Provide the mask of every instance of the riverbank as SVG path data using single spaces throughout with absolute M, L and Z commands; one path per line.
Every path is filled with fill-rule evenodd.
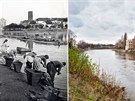
M 87 48 L 85 49 L 81 49 L 79 50 L 84 51 L 95 50 L 111 50 L 109 49 L 113 50 L 113 48 Z
M 67 44 L 67 29 L 38 29 L 32 30 L 28 29 L 30 30 L 19 30 L 21 31 L 16 30 L 12 30 L 8 31 L 10 30 L 4 30 L 2 33 L 4 34 L 0 36 L 1 38 L 1 36 L 4 37 L 12 38 L 16 38 L 20 40 L 27 40 L 27 38 L 31 38 L 35 41 L 43 41 L 40 43 L 48 44 L 48 42 L 53 44 L 54 41 L 58 42 L 57 41 L 57 40 L 61 41 L 62 46 L 64 43 L 64 45 Z
M 129 53 L 123 53 L 110 50 L 94 50 L 92 51 L 85 51 L 85 55 L 86 53 L 91 59 L 92 57 L 92 62 L 96 63 L 96 64 L 100 65 L 99 68 L 100 70 L 105 72 L 113 77 L 118 85 L 126 87 L 126 91 L 128 92 L 126 96 L 130 98 L 130 101 L 135 101 L 135 90 L 133 89 L 135 86 L 135 54 Z
M 9 68 L 9 67 L 2 65 L 0 65 L 0 101 L 39 101 L 37 100 L 42 101 L 65 101 L 68 99 L 66 98 L 65 98 L 64 94 L 62 93 L 64 93 L 62 89 L 57 88 L 56 91 L 54 91 L 50 88 L 48 87 L 50 86 L 33 85 L 29 85 L 28 82 L 26 74 L 18 73 L 17 73 Z
M 57 99 L 57 100 L 52 99 L 52 101 L 58 101 L 58 99 L 58 97 L 53 94 L 52 94 L 46 90 L 44 90 L 39 86 L 32 86 L 27 83 L 26 75 L 25 75 L 21 73 L 17 73 L 9 69 L 9 67 L 2 65 L 0 65 L 0 101 L 33 101 L 31 97 L 32 97 L 31 93 L 33 92 L 39 94 L 40 94 L 39 100 L 40 99 L 44 99 L 42 100 L 46 101 L 50 100 L 51 101 L 50 98 L 51 96 L 56 99 Z M 47 97 L 49 93 L 50 95 L 49 100 Z
M 58 45 L 58 41 L 48 41 L 36 39 L 32 39 L 32 41 L 39 44 L 50 45 L 56 45 L 57 46 Z M 22 37 L 10 36 L 11 37 L 7 36 L 1 36 L 0 38 L 7 38 L 18 39 L 18 40 L 26 42 L 29 38 Z M 62 42 L 61 40 L 60 45 L 67 45 L 67 42 Z
M 110 79 L 109 76 L 104 73 L 103 73 L 101 77 L 99 79 L 99 71 L 97 68 L 96 64 L 94 64 L 90 61 L 88 56 L 87 56 L 82 52 L 79 50 L 75 48 L 70 48 L 69 51 L 69 90 L 70 100 L 73 101 L 79 101 L 77 100 L 84 101 L 126 101 L 130 100 L 126 98 L 126 92 L 125 87 L 121 87 L 115 84 L 115 81 L 110 82 L 109 79 Z
M 135 53 L 135 50 L 130 50 L 118 49 L 111 49 L 114 51 L 124 53 Z
M 65 61 L 67 64 L 67 46 L 65 45 L 63 45 L 58 48 L 57 46 L 51 45 L 46 45 L 38 44 L 34 43 L 33 51 L 37 53 L 39 55 L 49 55 L 49 59 L 47 60 L 47 64 L 50 61 L 54 61 L 56 60 L 61 61 Z M 7 86 L 10 81 L 10 84 L 12 85 L 8 87 L 2 86 L 3 88 L 3 92 L 5 87 L 5 90 L 5 94 L 7 90 L 8 91 L 9 88 L 13 88 L 11 87 L 14 86 L 19 83 L 21 85 L 21 89 L 26 89 L 24 88 L 23 87 L 23 86 L 27 88 L 29 88 L 25 86 L 29 86 L 30 88 L 30 85 L 28 85 L 26 79 L 23 79 L 23 75 L 22 77 L 21 73 L 17 73 L 13 71 L 11 71 L 8 67 L 7 71 L 8 70 L 7 72 L 2 72 L 0 68 L 0 80 L 1 82 L 3 78 L 4 79 L 6 80 L 7 85 L 6 83 Z M 55 87 L 60 89 L 62 93 L 59 95 L 65 98 L 67 98 L 67 66 L 65 66 L 65 67 L 61 69 L 61 73 L 60 75 L 56 75 L 54 82 L 54 85 Z M 7 38 L 8 40 L 8 44 L 10 47 L 10 49 L 16 49 L 16 47 L 20 46 L 25 48 L 25 42 L 15 39 L 9 38 Z M 36 91 L 39 91 L 37 90 L 39 88 L 42 92 L 41 87 L 32 87 L 34 88 L 31 90 L 36 89 Z M 19 89 L 20 91 L 19 84 L 18 86 L 13 89 L 14 90 L 12 91 L 17 91 L 15 90 L 14 89 Z M 5 39 L 5 38 L 1 38 L 0 41 L 1 44 Z M 3 100 L 6 101 L 21 101 L 19 100 Z M 6 73 L 7 75 L 5 76 L 9 76 L 5 79 L 5 77 L 4 76 Z M 29 93 L 29 89 L 28 92 L 25 93 Z M 22 101 L 26 101 L 28 100 L 24 100 Z M 25 90 L 21 91 L 24 92 L 24 91 Z M 44 91 L 43 95 L 45 93 Z M 0 101 L 2 101 L 1 98 Z M 18 78 L 17 80 L 15 79 Z M 1 69 L 1 65 L 0 67 Z M 10 94 L 9 92 L 8 94 Z M 25 97 L 27 97 L 26 95 Z M 14 82 L 16 83 L 13 83 Z M 22 83 L 24 84 L 21 84 Z

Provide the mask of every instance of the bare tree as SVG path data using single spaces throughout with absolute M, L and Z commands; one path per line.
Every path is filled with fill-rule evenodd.
M 75 46 L 76 42 L 75 38 L 77 37 L 73 31 L 69 29 L 68 32 L 68 37 L 69 41 L 68 44 L 69 42 L 69 47 L 71 47 Z

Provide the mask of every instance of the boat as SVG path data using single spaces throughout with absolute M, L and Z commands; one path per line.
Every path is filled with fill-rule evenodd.
M 31 52 L 31 50 L 26 48 L 21 47 L 17 47 L 17 52 L 21 54 L 23 54 L 27 52 Z

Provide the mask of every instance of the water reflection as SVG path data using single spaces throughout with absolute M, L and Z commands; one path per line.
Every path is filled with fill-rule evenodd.
M 34 43 L 33 46 L 33 51 L 37 53 L 37 55 L 45 55 L 45 54 L 49 55 L 49 60 L 47 60 L 47 62 L 52 61 L 58 60 L 61 61 L 65 61 L 67 65 L 67 45 L 61 45 L 59 49 L 58 46 L 51 45 L 47 45 Z M 54 86 L 57 88 L 59 88 L 61 92 L 60 95 L 61 96 L 67 97 L 67 67 L 66 65 L 63 69 L 62 67 L 61 74 L 62 75 L 56 75 L 54 82 Z M 24 47 L 25 49 L 26 45 L 25 41 L 21 41 L 16 39 L 11 38 L 7 38 L 8 39 L 8 43 L 6 44 L 8 44 L 10 49 L 16 49 L 16 47 Z M 0 41 L 0 45 L 1 47 L 2 43 L 5 39 L 5 38 L 1 38 Z
M 87 53 L 85 54 L 89 55 L 93 62 L 99 64 L 100 62 L 100 66 L 99 69 L 102 70 L 102 69 L 107 73 L 110 75 L 111 75 L 116 78 L 117 81 L 120 82 L 120 85 L 126 87 L 128 92 L 128 96 L 133 100 L 130 101 L 135 101 L 135 89 L 133 89 L 135 86 L 135 54 L 123 53 L 117 52 L 110 50 L 90 50 L 85 52 Z
M 135 60 L 135 54 L 133 53 L 125 53 L 119 52 L 115 52 L 116 56 L 117 56 L 122 59 L 133 60 Z

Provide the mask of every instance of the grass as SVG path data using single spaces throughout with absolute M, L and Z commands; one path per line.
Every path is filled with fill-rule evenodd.
M 100 73 L 98 72 L 100 72 L 96 64 L 92 63 L 91 59 L 89 59 L 89 57 L 80 50 L 76 48 L 72 47 L 73 48 L 69 48 L 69 96 L 71 101 L 127 101 L 129 100 L 125 98 L 126 93 L 125 88 L 126 87 L 120 87 L 115 84 L 115 79 L 109 76 L 105 73 L 104 72 L 101 76 Z

